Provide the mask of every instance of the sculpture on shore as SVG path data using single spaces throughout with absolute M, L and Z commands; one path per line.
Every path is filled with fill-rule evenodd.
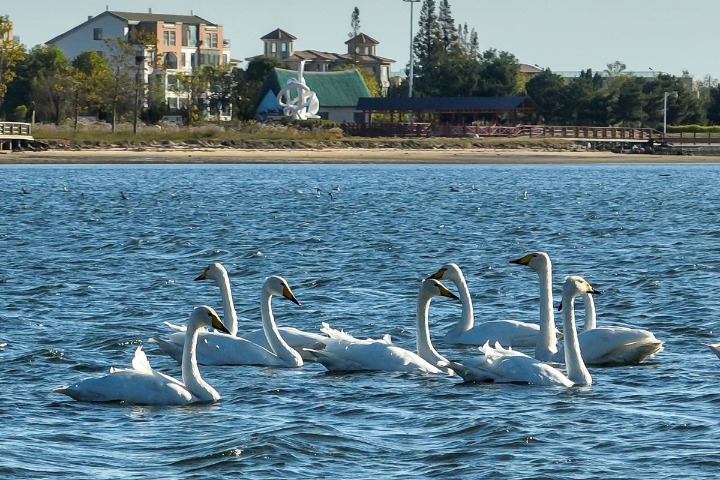
M 303 75 L 305 61 L 301 61 L 298 73 L 298 78 L 291 78 L 287 80 L 286 84 L 280 91 L 277 96 L 277 101 L 279 105 L 283 110 L 284 115 L 295 120 L 303 120 L 311 118 L 321 118 L 317 114 L 319 107 L 319 101 L 315 92 L 311 91 L 305 82 Z

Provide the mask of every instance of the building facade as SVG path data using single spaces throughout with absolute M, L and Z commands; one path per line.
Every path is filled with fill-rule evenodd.
M 157 45 L 136 45 L 135 61 L 143 83 L 147 83 L 151 77 L 160 80 L 164 88 L 164 96 L 169 108 L 175 110 L 187 106 L 187 96 L 177 89 L 177 77 L 179 73 L 192 74 L 195 69 L 207 66 L 217 66 L 230 65 L 230 41 L 224 38 L 222 25 L 216 24 L 196 15 L 153 14 L 151 10 L 147 13 L 107 11 L 95 16 L 91 16 L 84 22 L 45 43 L 57 46 L 70 59 L 88 50 L 94 50 L 107 55 L 112 55 L 112 48 L 108 41 L 119 38 L 129 43 L 135 31 L 154 36 L 157 40 Z
M 390 84 L 390 68 L 395 60 L 377 56 L 378 41 L 367 35 L 360 33 L 353 38 L 345 42 L 348 51 L 340 54 L 315 50 L 295 50 L 295 36 L 279 28 L 262 37 L 263 47 L 263 56 L 275 59 L 282 63 L 290 70 L 299 70 L 300 62 L 305 61 L 304 72 L 328 72 L 339 66 L 356 65 L 372 72 L 384 97 Z M 256 57 L 246 59 L 251 60 Z

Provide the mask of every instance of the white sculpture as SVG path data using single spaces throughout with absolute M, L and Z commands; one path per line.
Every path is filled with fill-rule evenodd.
M 321 118 L 317 114 L 319 107 L 319 101 L 315 92 L 311 91 L 305 82 L 303 75 L 305 61 L 301 61 L 299 69 L 299 78 L 291 78 L 287 80 L 286 84 L 280 91 L 277 96 L 277 101 L 280 107 L 282 107 L 284 115 L 295 120 L 303 120 L 311 118 Z

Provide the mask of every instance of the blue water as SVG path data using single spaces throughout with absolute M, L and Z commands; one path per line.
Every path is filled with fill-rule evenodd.
M 120 166 L 0 166 L 0 321 L 0 412 L 0 478 L 394 478 L 714 478 L 720 466 L 719 360 L 703 344 L 719 340 L 720 165 L 489 165 L 417 166 L 329 165 Z M 209 262 L 220 261 L 228 268 L 242 332 L 259 328 L 259 291 L 266 275 L 285 276 L 302 306 L 279 300 L 273 302 L 277 323 L 315 331 L 323 321 L 361 337 L 391 334 L 395 343 L 413 349 L 415 302 L 420 280 L 451 260 L 462 266 L 473 296 L 477 320 L 513 317 L 537 322 L 538 279 L 532 271 L 507 262 L 535 250 L 546 250 L 553 260 L 555 285 L 567 274 L 581 274 L 605 294 L 597 298 L 598 323 L 627 324 L 649 329 L 665 342 L 665 350 L 641 366 L 591 369 L 594 385 L 580 388 L 461 384 L 459 380 L 383 373 L 332 375 L 315 363 L 296 369 L 244 367 L 200 367 L 204 378 L 224 397 L 218 404 L 183 407 L 144 407 L 81 403 L 51 392 L 56 387 L 105 373 L 111 366 L 128 367 L 136 345 L 142 342 L 155 369 L 180 377 L 179 365 L 161 354 L 147 337 L 167 335 L 163 321 L 184 322 L 195 304 L 211 304 L 222 314 L 218 287 L 193 280 Z M 431 327 L 437 350 L 459 360 L 476 354 L 475 349 L 444 346 L 441 335 L 460 314 L 459 303 L 437 298 L 431 305 Z M 334 184 L 342 188 L 334 201 L 326 194 Z

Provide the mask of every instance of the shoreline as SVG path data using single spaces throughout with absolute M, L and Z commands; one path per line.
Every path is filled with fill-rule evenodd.
M 0 165 L 127 164 L 147 165 L 160 164 L 350 164 L 358 163 L 389 164 L 540 164 L 612 163 L 619 164 L 634 163 L 647 164 L 658 163 L 675 164 L 698 163 L 720 163 L 720 156 L 665 155 L 649 154 L 617 154 L 606 151 L 546 150 L 524 148 L 440 149 L 397 149 L 393 148 L 375 149 L 353 148 L 273 149 L 207 148 L 202 147 L 184 148 L 141 148 L 119 148 L 33 151 L 0 151 Z

